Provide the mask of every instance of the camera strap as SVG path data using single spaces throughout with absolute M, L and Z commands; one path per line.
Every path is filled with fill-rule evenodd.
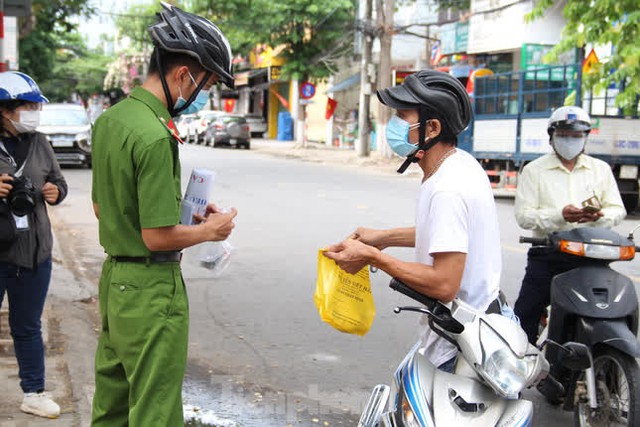
M 23 230 L 27 230 L 29 228 L 29 224 L 28 215 L 23 216 L 19 217 L 12 213 L 15 223 L 17 231 Z M 11 166 L 17 167 L 17 164 L 14 158 L 8 151 L 5 146 L 3 141 L 0 140 L 0 150 L 6 155 L 10 162 Z M 22 176 L 26 162 L 26 161 L 13 173 L 14 177 L 18 177 Z
M 10 164 L 14 167 L 17 167 L 17 164 L 14 158 L 8 151 L 5 146 L 3 141 L 0 141 L 0 150 L 6 155 L 9 160 Z M 22 175 L 26 162 L 23 162 L 21 166 L 14 172 L 14 176 L 19 177 Z

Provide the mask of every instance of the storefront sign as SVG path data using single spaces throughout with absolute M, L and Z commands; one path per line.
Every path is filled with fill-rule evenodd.
M 392 73 L 392 81 L 395 87 L 396 86 L 402 84 L 406 78 L 408 76 L 416 72 L 417 71 L 411 71 L 393 70 Z
M 281 76 L 281 67 L 279 66 L 270 66 L 269 69 L 269 81 L 272 82 L 279 81 Z

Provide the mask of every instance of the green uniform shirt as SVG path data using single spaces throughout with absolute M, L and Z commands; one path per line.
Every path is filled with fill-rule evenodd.
M 99 207 L 99 231 L 100 243 L 108 254 L 114 256 L 147 256 L 151 253 L 144 243 L 141 234 L 141 228 L 154 228 L 177 225 L 180 220 L 180 207 L 181 195 L 180 168 L 177 143 L 164 123 L 169 123 L 170 117 L 167 109 L 160 100 L 143 88 L 137 87 L 130 96 L 107 110 L 96 120 L 92 134 L 92 150 L 93 170 L 92 199 Z

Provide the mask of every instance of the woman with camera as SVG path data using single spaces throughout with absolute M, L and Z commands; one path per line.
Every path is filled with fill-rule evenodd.
M 9 304 L 9 323 L 19 370 L 20 383 L 24 396 L 20 409 L 25 412 L 48 418 L 57 418 L 61 408 L 44 392 L 45 380 L 44 348 L 41 330 L 41 318 L 51 276 L 51 256 L 53 239 L 45 202 L 51 205 L 59 204 L 67 195 L 67 186 L 52 148 L 44 135 L 35 131 L 39 123 L 39 116 L 42 103 L 48 102 L 33 79 L 22 73 L 10 71 L 0 73 L 0 305 L 6 292 Z

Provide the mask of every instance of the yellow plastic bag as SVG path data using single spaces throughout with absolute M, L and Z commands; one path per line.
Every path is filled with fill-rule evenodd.
M 321 249 L 318 253 L 318 273 L 314 301 L 320 315 L 321 319 L 340 331 L 363 336 L 369 331 L 375 316 L 375 306 L 371 290 L 368 266 L 366 266 L 360 271 L 354 275 L 348 274 L 343 270 L 332 260 L 324 256 Z

